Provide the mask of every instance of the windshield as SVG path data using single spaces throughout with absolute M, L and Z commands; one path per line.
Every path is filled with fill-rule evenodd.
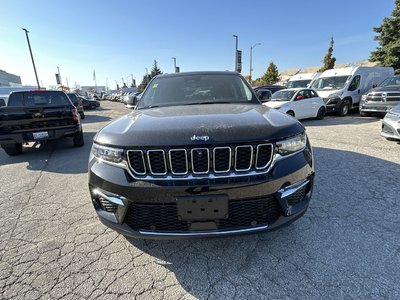
M 184 105 L 208 103 L 235 103 L 246 102 L 259 103 L 250 89 L 241 77 L 232 74 L 193 74 L 195 75 L 170 76 L 155 78 L 149 85 L 141 98 L 138 109 L 151 106 L 163 106 Z
M 62 92 L 18 92 L 10 95 L 8 103 L 8 106 L 20 107 L 25 106 L 36 106 L 59 105 L 71 105 L 66 95 Z
M 275 92 L 272 96 L 271 101 L 290 101 L 295 93 L 297 92 L 295 91 L 283 90 Z
M 294 88 L 307 87 L 308 85 L 311 81 L 312 80 L 296 80 L 294 81 L 289 81 L 287 84 L 287 88 Z
M 400 76 L 393 76 L 395 77 L 390 77 L 384 80 L 380 85 L 381 86 L 393 86 L 400 85 Z
M 331 77 L 326 77 L 317 79 L 312 85 L 312 88 L 316 90 L 336 90 L 341 89 L 343 88 L 350 77 L 351 76 L 333 76 Z

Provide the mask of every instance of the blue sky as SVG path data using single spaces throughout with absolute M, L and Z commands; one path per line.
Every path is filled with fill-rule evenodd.
M 339 63 L 348 63 L 367 59 L 370 53 L 377 45 L 372 28 L 381 24 L 383 18 L 390 15 L 394 5 L 393 0 L 349 0 L 323 1 L 319 0 L 255 1 L 202 0 L 194 1 L 175 0 L 129 1 L 26 1 L 14 0 L 1 2 L 0 43 L 0 69 L 20 75 L 24 84 L 35 84 L 35 78 L 22 26 L 28 29 L 40 81 L 46 86 L 55 84 L 55 74 L 59 65 L 64 84 L 67 76 L 69 84 L 94 85 L 93 72 L 95 68 L 98 85 L 105 85 L 107 77 L 109 88 L 115 88 L 115 79 L 120 85 L 131 73 L 139 84 L 147 67 L 149 71 L 155 58 L 164 74 L 173 72 L 173 57 L 177 57 L 177 65 L 184 71 L 207 70 L 233 70 L 235 41 L 233 34 L 239 35 L 239 47 L 243 52 L 243 75 L 248 75 L 250 46 L 256 43 L 263 44 L 253 49 L 253 78 L 259 77 L 265 70 L 270 61 L 274 61 L 280 70 L 320 65 L 329 45 L 329 39 L 333 35 L 335 40 L 334 55 Z

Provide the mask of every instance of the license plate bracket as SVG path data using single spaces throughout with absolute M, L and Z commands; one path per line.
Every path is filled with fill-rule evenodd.
M 180 196 L 176 197 L 177 203 L 177 207 L 178 219 L 183 220 L 189 221 L 202 220 L 207 220 L 224 219 L 228 218 L 228 195 L 222 194 L 217 195 L 204 195 L 184 196 Z
M 37 140 L 44 139 L 49 137 L 49 135 L 47 131 L 44 131 L 40 132 L 36 132 L 32 133 L 33 137 L 33 139 Z

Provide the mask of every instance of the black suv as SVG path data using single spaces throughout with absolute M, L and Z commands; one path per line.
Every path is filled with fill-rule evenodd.
M 292 222 L 305 214 L 312 193 L 314 173 L 312 150 L 303 126 L 293 118 L 261 104 L 251 88 L 240 74 L 231 72 L 192 72 L 156 76 L 149 84 L 134 111 L 130 114 L 120 118 L 100 130 L 95 137 L 89 160 L 89 188 L 94 207 L 101 221 L 106 225 L 125 235 L 152 238 L 175 238 L 204 237 L 239 234 L 272 230 Z

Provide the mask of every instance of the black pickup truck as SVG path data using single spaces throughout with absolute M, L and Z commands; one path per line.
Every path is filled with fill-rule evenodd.
M 0 107 L 0 145 L 5 151 L 10 156 L 21 154 L 23 150 L 22 144 L 29 142 L 43 142 L 49 140 L 65 137 L 72 137 L 75 147 L 83 146 L 84 142 L 82 128 L 79 114 L 76 108 L 71 102 L 64 92 L 58 91 L 47 91 L 39 90 L 37 91 L 27 91 L 11 93 L 8 100 L 7 106 Z

